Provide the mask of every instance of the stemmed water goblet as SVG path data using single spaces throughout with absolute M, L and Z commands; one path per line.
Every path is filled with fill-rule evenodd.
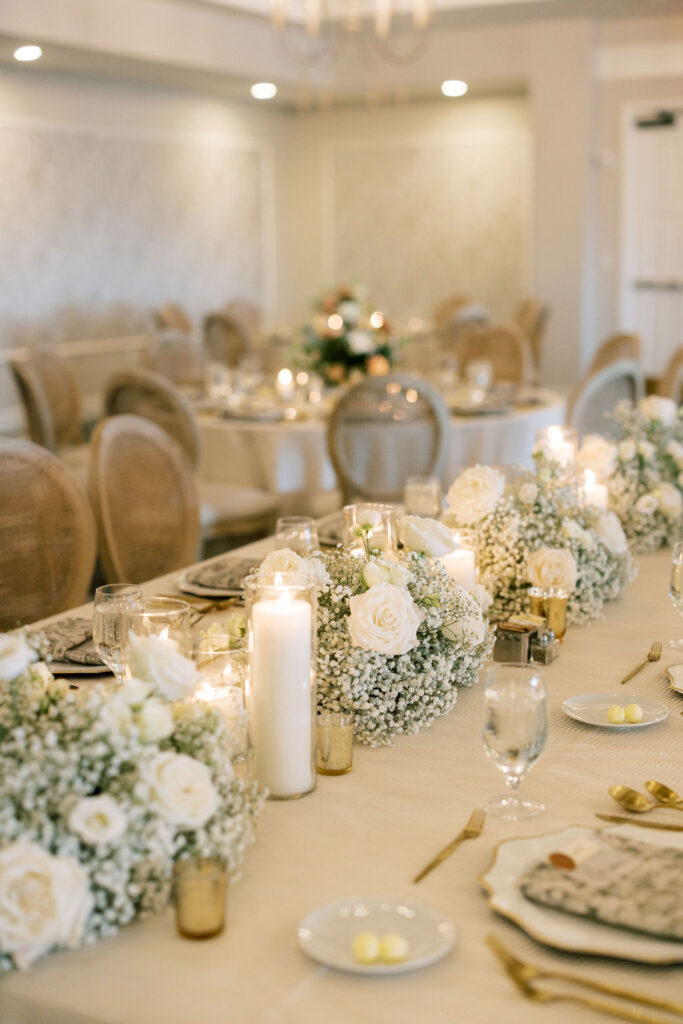
M 675 545 L 673 550 L 670 579 L 669 594 L 673 604 L 679 614 L 683 615 L 683 542 L 679 541 Z M 678 638 L 669 640 L 669 646 L 674 649 L 679 650 L 683 650 L 683 638 Z

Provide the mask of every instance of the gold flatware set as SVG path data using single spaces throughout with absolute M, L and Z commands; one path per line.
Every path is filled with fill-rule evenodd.
M 616 785 L 609 787 L 609 792 L 614 801 L 628 811 L 640 814 L 659 809 L 672 809 L 683 811 L 683 799 L 674 791 L 665 785 L 654 780 L 648 780 L 644 786 L 654 799 L 650 799 L 639 791 L 623 785 Z

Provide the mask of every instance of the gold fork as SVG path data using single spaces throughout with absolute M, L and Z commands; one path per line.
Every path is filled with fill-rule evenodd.
M 662 652 L 662 645 L 661 641 L 654 641 L 647 655 L 639 662 L 637 666 L 628 673 L 621 681 L 621 685 L 623 685 L 635 676 L 640 671 L 643 666 L 649 662 L 655 662 L 660 660 Z
M 482 833 L 486 814 L 484 810 L 480 808 L 473 811 L 466 825 L 461 831 L 447 846 L 442 849 L 432 861 L 417 874 L 413 880 L 413 884 L 417 883 L 454 852 L 454 851 L 464 840 L 476 838 Z
M 552 978 L 576 984 L 620 998 L 627 999 L 683 1017 L 683 1005 L 625 990 L 620 987 L 593 981 L 573 974 L 542 969 L 522 961 L 509 952 L 493 935 L 488 935 L 486 941 L 489 947 L 502 962 L 508 974 L 526 997 L 535 1002 L 546 1003 L 565 1001 L 588 1007 L 612 1016 L 641 1024 L 665 1024 L 664 1019 L 653 1017 L 638 1008 L 620 1007 L 606 1001 L 588 996 L 566 993 L 559 993 L 546 989 L 539 989 L 532 983 L 539 978 Z

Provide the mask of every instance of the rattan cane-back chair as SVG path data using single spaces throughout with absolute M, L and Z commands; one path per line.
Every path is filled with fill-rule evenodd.
M 152 311 L 152 320 L 155 327 L 159 330 L 164 330 L 168 329 L 175 330 L 188 334 L 192 332 L 192 322 L 186 311 L 178 303 L 168 303 Z
M 412 475 L 439 476 L 444 468 L 450 439 L 450 417 L 442 397 L 422 380 L 403 374 L 369 378 L 352 387 L 338 402 L 331 416 L 328 429 L 328 444 L 330 456 L 346 501 L 358 497 L 368 500 L 393 501 L 402 499 L 406 478 Z
M 59 613 L 82 603 L 86 598 L 95 563 L 95 527 L 92 512 L 86 496 L 59 458 L 42 447 L 26 440 L 0 439 L 0 629 L 7 629 Z
M 484 360 L 492 364 L 494 380 L 524 383 L 532 383 L 536 374 L 530 341 L 515 322 L 503 322 L 480 327 L 469 336 L 465 353 L 462 357 L 461 372 L 466 373 L 468 364 L 473 361 Z
M 83 439 L 81 423 L 81 407 L 78 381 L 72 366 L 66 359 L 54 352 L 40 350 L 24 360 L 11 360 L 10 364 L 25 410 L 30 440 L 53 451 L 81 443 Z
M 589 374 L 593 374 L 607 366 L 622 360 L 631 360 L 639 363 L 641 352 L 641 343 L 638 335 L 629 333 L 617 333 L 606 339 L 599 347 L 594 356 L 589 368 Z
M 529 340 L 531 347 L 536 367 L 540 367 L 542 359 L 543 345 L 549 314 L 549 308 L 538 300 L 530 297 L 523 300 L 519 305 L 515 313 L 514 320 Z
M 589 371 L 570 396 L 567 409 L 567 424 L 575 427 L 581 437 L 589 433 L 598 433 L 604 431 L 606 414 L 612 411 L 621 399 L 629 399 L 635 403 L 645 394 L 645 384 L 642 370 L 639 364 L 633 360 L 623 359 L 609 364 L 596 371 Z
M 204 346 L 206 355 L 210 360 L 222 363 L 231 368 L 236 368 L 251 350 L 251 344 L 248 336 L 239 322 L 223 313 L 208 314 L 204 321 Z
M 657 383 L 656 393 L 661 396 L 670 398 L 680 404 L 683 393 L 683 346 L 681 346 L 674 353 L 668 363 L 664 373 Z

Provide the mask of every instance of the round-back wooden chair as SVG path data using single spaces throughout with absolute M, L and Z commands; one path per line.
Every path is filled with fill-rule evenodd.
M 668 364 L 662 376 L 657 383 L 657 394 L 670 398 L 680 404 L 683 391 L 683 345 L 675 351 Z
M 22 400 L 26 416 L 29 435 L 31 440 L 53 451 L 82 442 L 81 411 L 80 392 L 77 377 L 70 362 L 55 352 L 40 350 L 24 360 L 11 360 L 10 366 Z
M 341 397 L 331 415 L 328 428 L 328 448 L 345 501 L 358 497 L 366 500 L 393 501 L 402 499 L 406 479 L 413 475 L 439 476 L 444 468 L 450 440 L 450 414 L 441 396 L 422 380 L 405 374 L 393 373 L 382 377 L 370 377 L 354 386 Z
M 237 320 L 230 317 L 223 313 L 211 313 L 204 319 L 204 346 L 207 357 L 213 361 L 223 363 L 231 368 L 236 368 L 252 349 L 249 338 Z
M 258 305 L 247 300 L 237 298 L 227 303 L 223 310 L 227 317 L 238 324 L 251 344 L 255 343 L 261 333 L 262 312 Z
M 628 398 L 635 404 L 645 393 L 645 385 L 643 373 L 639 364 L 633 360 L 625 359 L 613 362 L 596 371 L 590 371 L 573 391 L 568 402 L 566 420 L 567 424 L 576 428 L 580 437 L 590 433 L 599 433 L 604 431 L 605 424 L 604 417 L 613 410 L 620 401 Z
M 187 333 L 172 329 L 164 329 L 156 334 L 150 346 L 142 353 L 141 362 L 143 367 L 161 375 L 179 387 L 195 390 L 202 389 L 204 377 L 204 362 L 202 348 Z
M 197 560 L 199 540 L 199 507 L 197 489 L 191 464 L 184 450 L 166 431 L 148 419 L 132 415 L 121 415 L 102 420 L 93 433 L 89 474 L 89 490 L 97 522 L 98 550 L 102 570 L 107 582 L 142 582 L 192 563 Z
M 166 303 L 166 304 L 152 311 L 152 320 L 156 329 L 161 330 L 169 329 L 179 331 L 185 334 L 190 334 L 192 331 L 192 323 L 190 317 L 182 307 L 175 303 Z
M 469 334 L 460 362 L 461 373 L 465 373 L 469 363 L 476 360 L 486 360 L 492 364 L 494 380 L 524 383 L 532 383 L 535 377 L 535 365 L 530 341 L 518 325 L 513 322 L 502 322 L 478 327 Z
M 9 629 L 53 615 L 84 603 L 95 565 L 95 526 L 92 512 L 86 496 L 59 458 L 40 446 L 26 440 L 0 439 L 0 629 Z
M 604 341 L 599 347 L 594 356 L 589 368 L 590 375 L 615 362 L 623 360 L 631 360 L 639 363 L 641 352 L 641 343 L 638 335 L 630 333 L 616 333 Z
M 200 443 L 191 402 L 166 377 L 147 369 L 137 368 L 118 373 L 109 381 L 105 390 L 104 411 L 106 416 L 133 414 L 155 422 L 176 440 L 187 454 L 195 469 L 199 461 Z
M 527 297 L 518 306 L 514 316 L 514 322 L 519 326 L 530 342 L 534 361 L 537 368 L 541 365 L 545 333 L 549 316 L 549 308 L 535 298 Z

